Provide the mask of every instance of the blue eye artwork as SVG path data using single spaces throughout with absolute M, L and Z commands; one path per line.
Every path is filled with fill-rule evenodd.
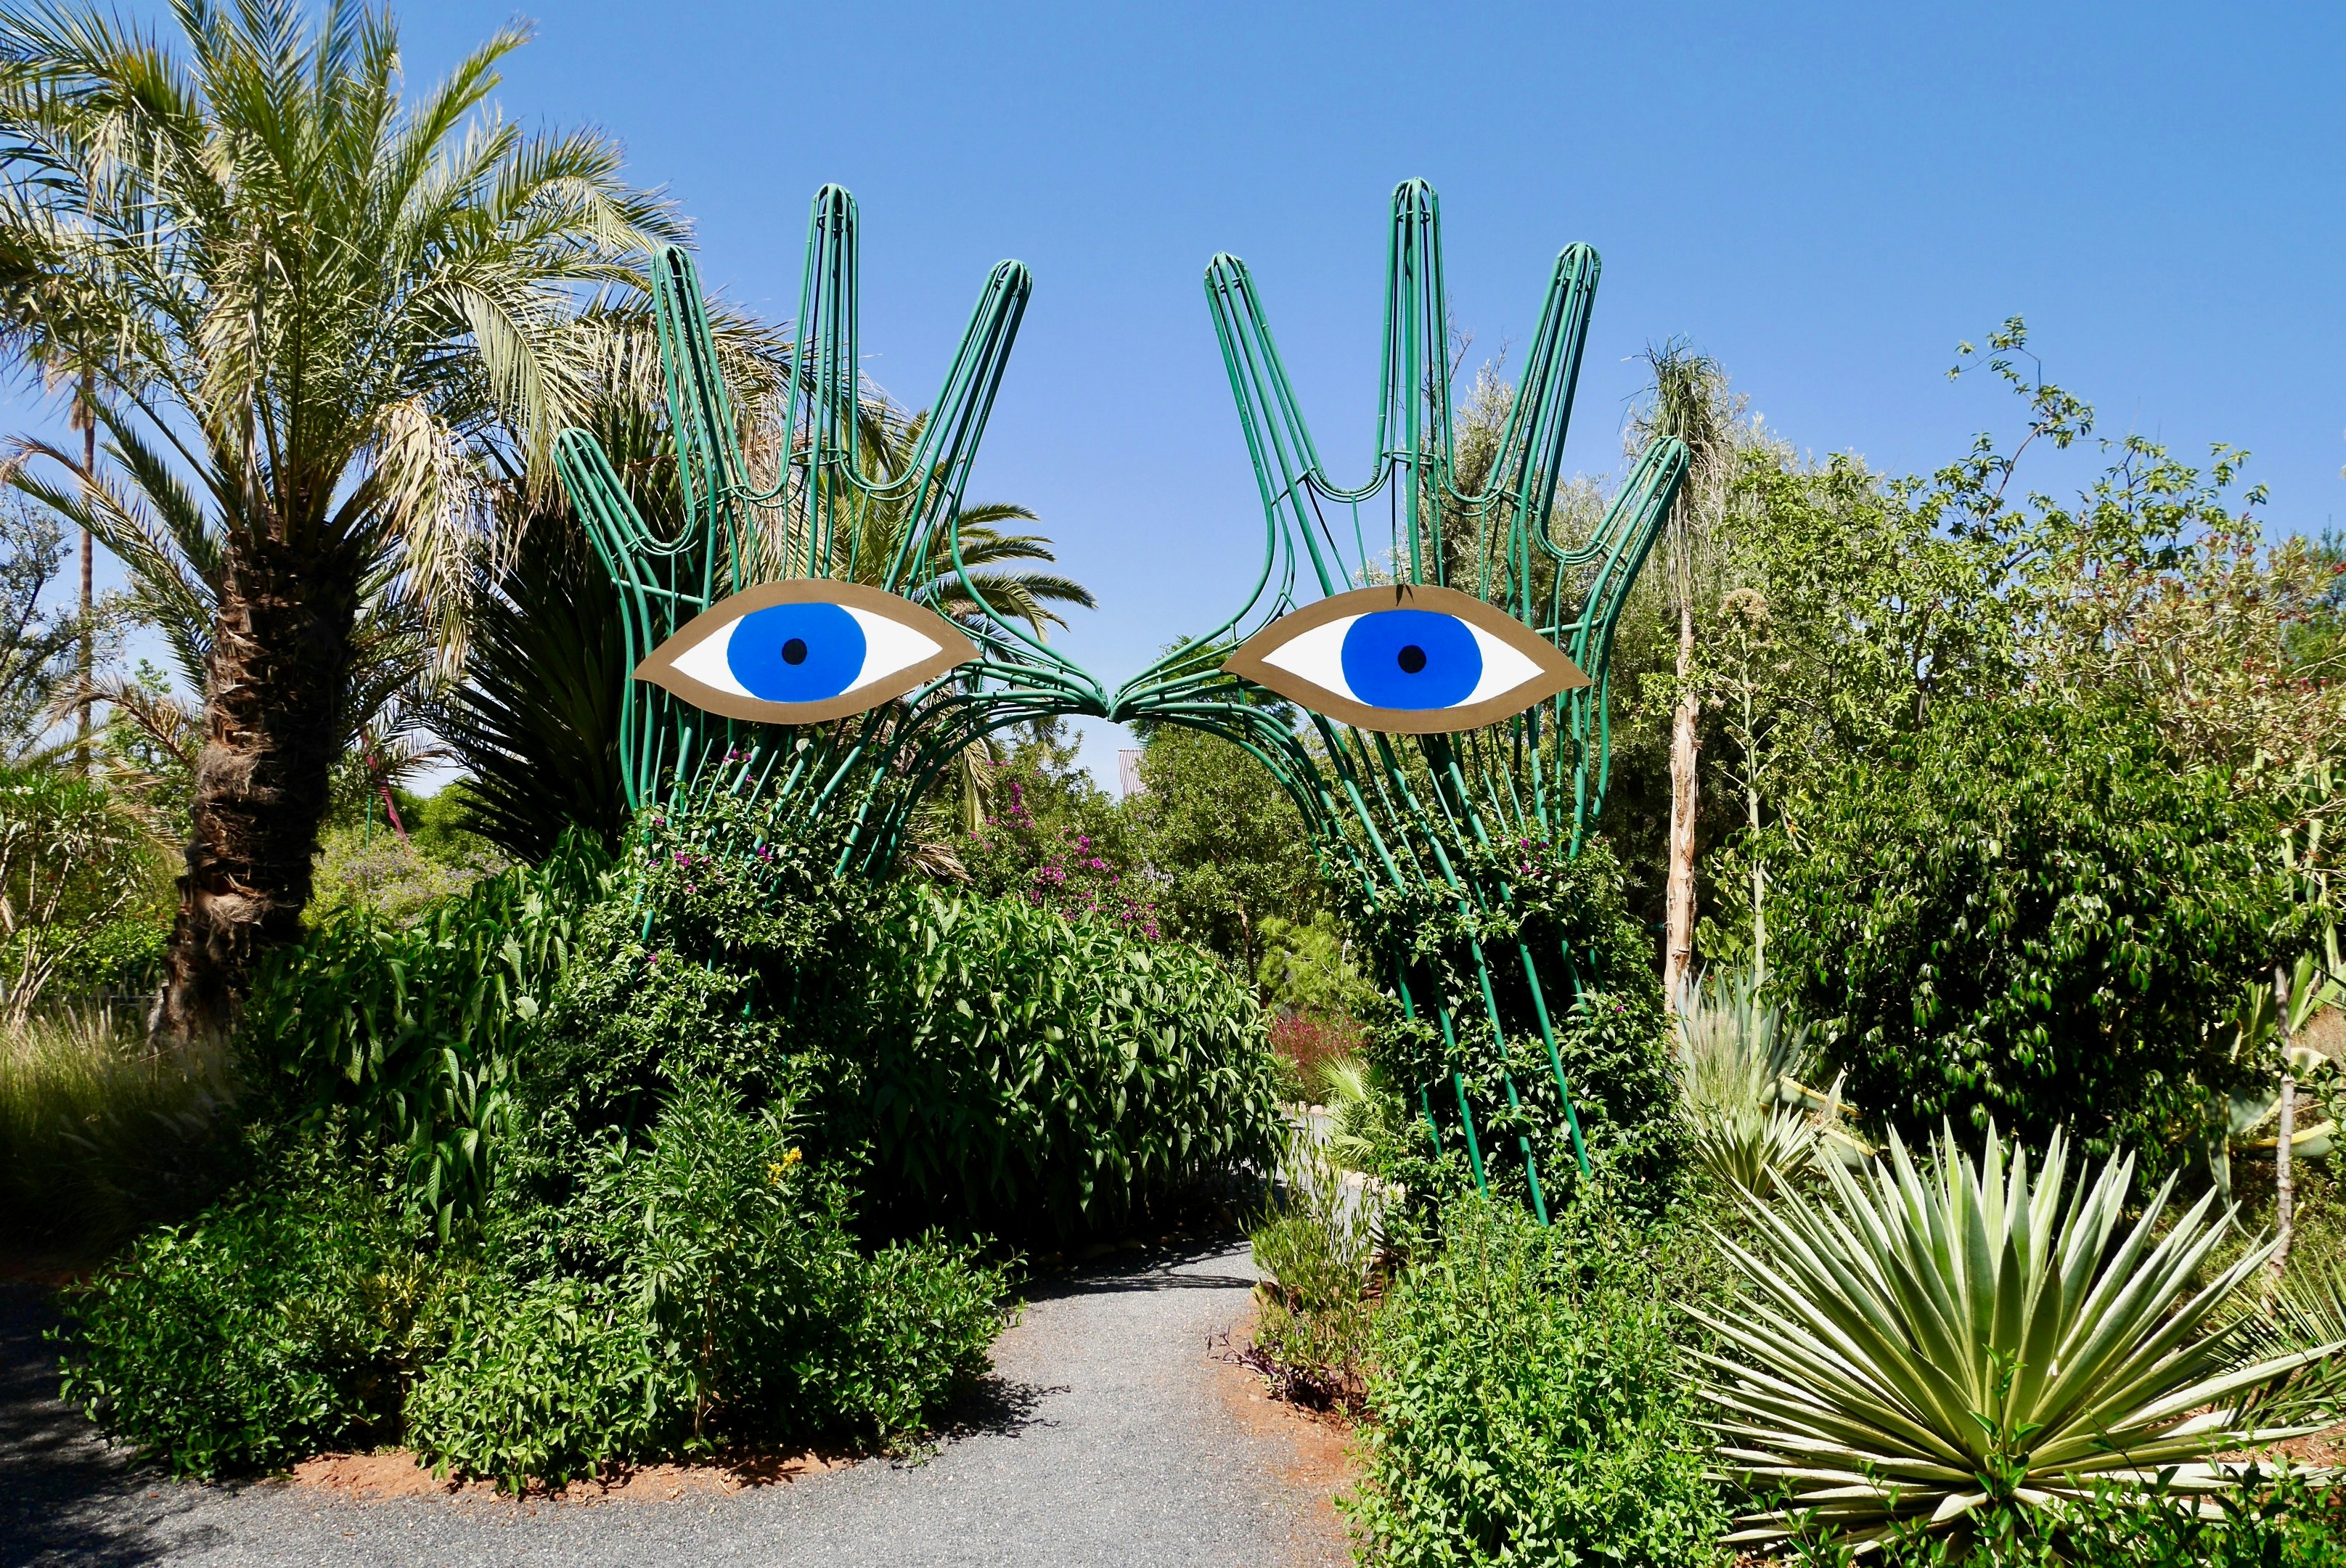
M 875 588 L 829 580 L 807 579 L 760 585 L 722 600 L 677 630 L 638 666 L 634 674 L 708 711 L 740 719 L 786 725 L 821 722 L 865 712 L 981 657 L 969 637 L 935 612 Z
M 1439 586 L 1402 585 L 1361 589 L 1331 596 L 1274 620 L 1240 646 L 1221 667 L 1314 711 L 1362 729 L 1389 733 L 1428 734 L 1456 732 L 1495 722 L 1561 692 L 1591 684 L 1576 664 L 1527 626 L 1469 595 Z

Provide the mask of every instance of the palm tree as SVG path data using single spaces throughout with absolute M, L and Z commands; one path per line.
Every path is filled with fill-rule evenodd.
M 617 145 L 595 132 L 525 133 L 482 109 L 522 31 L 502 30 L 418 99 L 403 97 L 395 28 L 386 15 L 337 0 L 309 27 L 293 0 L 173 0 L 180 48 L 99 11 L 47 4 L 0 11 L 0 148 L 13 176 L 0 199 L 0 331 L 14 356 L 36 367 L 92 363 L 114 453 L 140 499 L 184 541 L 190 507 L 218 560 L 201 666 L 206 726 L 158 1030 L 178 1040 L 226 1026 L 264 949 L 299 935 L 319 826 L 350 724 L 369 604 L 408 604 L 432 630 L 432 658 L 445 671 L 461 651 L 466 585 L 489 512 L 479 503 L 486 455 L 545 484 L 553 434 L 574 419 L 592 349 L 579 314 L 595 291 L 641 289 L 639 257 L 680 229 L 666 205 L 621 183 Z

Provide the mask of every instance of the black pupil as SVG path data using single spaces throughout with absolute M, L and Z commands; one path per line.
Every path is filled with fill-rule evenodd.
M 792 666 L 800 665 L 805 660 L 808 651 L 806 644 L 802 638 L 791 637 L 781 647 L 781 657 L 786 663 Z M 1422 666 L 1423 660 L 1422 654 L 1419 660 Z
M 1426 667 L 1427 656 L 1422 648 L 1414 645 L 1406 645 L 1398 653 L 1398 662 L 1401 668 L 1406 673 L 1413 675 L 1422 671 Z

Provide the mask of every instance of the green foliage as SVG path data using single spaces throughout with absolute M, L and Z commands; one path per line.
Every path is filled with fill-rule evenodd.
M 628 676 L 617 596 L 579 527 L 566 515 L 540 514 L 531 518 L 504 570 L 479 597 L 461 687 L 434 712 L 434 724 L 470 774 L 466 796 L 473 828 L 515 859 L 533 862 L 551 853 L 566 832 L 576 827 L 603 845 L 616 847 L 628 816 L 617 751 L 622 698 Z M 607 412 L 596 432 L 619 463 L 644 456 L 649 439 L 623 440 L 634 424 Z
M 1371 1018 L 1378 1013 L 1382 1000 L 1354 961 L 1350 940 L 1331 913 L 1319 910 L 1306 922 L 1273 916 L 1261 920 L 1258 932 L 1262 955 L 1254 971 L 1258 986 L 1270 1003 L 1322 1020 Z
M 657 1105 L 688 1078 L 722 1081 L 754 1108 L 788 1101 L 804 1105 L 810 1153 L 869 1159 L 863 1178 L 873 1220 L 912 1233 L 932 1227 L 1056 1238 L 1117 1223 L 1205 1174 L 1264 1158 L 1278 1122 L 1261 1015 L 1247 987 L 1195 948 L 1148 942 L 1108 920 L 1070 920 L 1023 899 L 953 897 L 909 881 L 881 891 L 832 880 L 820 847 L 761 844 L 735 829 L 740 807 L 723 799 L 646 820 L 605 893 L 582 920 L 580 951 L 531 1045 L 525 1073 L 529 1166 L 552 1194 L 583 1168 L 583 1145 L 604 1131 L 639 1132 Z
M 1347 914 L 1368 951 L 1409 954 L 1414 1013 L 1390 1007 L 1372 1033 L 1371 1057 L 1386 1082 L 1407 1088 L 1413 1110 L 1432 1109 L 1448 1151 L 1463 1151 L 1451 1077 L 1459 1074 L 1476 1106 L 1480 1148 L 1496 1186 L 1518 1191 L 1525 1184 L 1519 1142 L 1528 1138 L 1546 1190 L 1555 1201 L 1575 1182 L 1576 1155 L 1538 1018 L 1544 1001 L 1591 1162 L 1620 1175 L 1622 1190 L 1654 1209 L 1667 1203 L 1685 1168 L 1667 1028 L 1648 939 L 1624 908 L 1620 870 L 1601 840 L 1574 855 L 1559 841 L 1521 838 L 1487 844 L 1450 840 L 1446 851 L 1474 886 L 1509 885 L 1512 902 L 1485 911 L 1462 908 L 1455 896 L 1382 890 L 1375 906 L 1358 899 Z M 1422 1154 L 1385 1172 L 1420 1194 L 1450 1186 L 1456 1172 Z M 1579 994 L 1544 990 L 1535 1003 L 1517 948 L 1532 952 L 1545 973 L 1571 975 Z M 1477 947 L 1489 958 L 1490 996 L 1505 1033 L 1495 1042 L 1476 966 Z M 1431 999 L 1449 997 L 1455 1046 L 1444 1040 Z
M 1162 934 L 1149 883 L 1130 874 L 1129 862 L 1114 846 L 1123 836 L 1106 828 L 1087 831 L 1084 819 L 1096 814 L 1088 809 L 1039 815 L 1030 805 L 1029 780 L 1015 776 L 998 782 L 993 818 L 960 845 L 973 886 L 998 897 L 1015 898 L 1068 919 L 1090 918 L 1112 921 L 1152 940 Z
M 54 514 L 12 493 L 0 497 L 0 763 L 11 766 L 32 759 L 46 748 L 56 716 L 53 706 L 74 678 L 76 647 L 86 628 L 77 617 L 43 606 L 65 555 L 62 531 Z
M 438 1274 L 415 1227 L 374 1196 L 343 1178 L 251 1196 L 210 1212 L 199 1223 L 148 1232 L 121 1260 L 62 1293 L 68 1347 L 63 1394 L 140 1452 L 178 1474 L 208 1476 L 278 1468 L 326 1448 L 370 1445 L 395 1434 L 403 1377 L 428 1350 Z
M 518 1117 L 515 1175 L 538 1202 L 559 1206 L 590 1166 L 605 1135 L 642 1135 L 667 1101 L 689 1082 L 722 1083 L 752 1110 L 802 1102 L 817 1082 L 852 1094 L 840 1065 L 860 1032 L 854 1012 L 855 915 L 872 895 L 865 885 L 831 877 L 832 846 L 804 840 L 762 842 L 757 809 L 722 794 L 639 816 L 608 875 L 576 915 L 572 959 L 551 993 L 542 1023 L 521 1037 L 515 1074 Z M 817 1156 L 852 1153 L 818 1124 L 808 1131 Z
M 1344 1503 L 1362 1541 L 1362 1561 L 1383 1565 L 1556 1561 L 1677 1568 L 1724 1560 L 1716 1543 L 1727 1516 L 1706 1471 L 1688 1352 L 1674 1339 L 1672 1313 L 1655 1290 L 1657 1278 L 1683 1281 L 1701 1269 L 1682 1233 L 1634 1231 L 1603 1212 L 1615 1200 L 1595 1194 L 1561 1226 L 1545 1231 L 1511 1203 L 1461 1203 L 1448 1215 L 1442 1252 L 1399 1280 L 1378 1319 L 1363 1438 L 1367 1475 L 1358 1494 Z
M 494 1476 L 508 1485 L 592 1473 L 610 1462 L 703 1454 L 719 1447 L 808 1442 L 896 1443 L 926 1428 L 985 1364 L 985 1350 L 1001 1321 L 1006 1279 L 966 1251 L 930 1238 L 863 1254 L 851 1237 L 848 1196 L 836 1176 L 803 1159 L 780 1108 L 747 1113 L 722 1086 L 695 1082 L 682 1086 L 641 1142 L 606 1141 L 587 1178 L 560 1213 L 525 1216 L 515 1234 L 554 1243 L 505 1252 L 514 1272 L 465 1300 L 452 1324 L 449 1354 L 425 1371 L 409 1402 L 409 1435 L 421 1455 L 446 1470 Z
M 2250 1064 L 2234 1061 L 2217 1022 L 2300 920 L 2278 856 L 2277 823 L 2214 772 L 2184 770 L 2144 719 L 2113 709 L 2016 703 L 1942 705 L 1924 730 L 1841 768 L 1775 854 L 1770 911 L 1777 981 L 1801 1015 L 1821 1022 L 1829 1061 L 1847 1072 L 1851 1099 L 1911 1134 L 1950 1115 L 1978 1128 L 1992 1119 L 2035 1142 L 2068 1125 L 2096 1151 L 2135 1142 L 2155 1164 L 2200 1124 L 2199 1098 L 2234 1086 Z
M 1761 996 L 1762 976 L 1745 969 L 1691 976 L 1680 993 L 1675 1013 L 1678 1089 L 1694 1156 L 1717 1184 L 1764 1199 L 1821 1156 L 1850 1160 L 1872 1152 L 1843 1125 L 1839 1087 L 1821 1095 L 1800 1082 L 1810 1055 L 1808 1024 L 1792 1025 Z
M 436 1246 L 424 1219 L 352 1177 L 334 1139 L 258 1151 L 284 1170 L 279 1185 L 223 1203 L 189 1226 L 148 1233 L 124 1260 L 67 1293 L 68 1394 L 116 1433 L 178 1472 L 208 1475 L 280 1468 L 324 1448 L 405 1441 L 442 1469 L 515 1486 L 727 1447 L 813 1442 L 893 1445 L 925 1429 L 983 1368 L 1006 1299 L 1006 1276 L 968 1250 L 930 1237 L 867 1252 L 853 1238 L 848 1191 L 836 1174 L 804 1159 L 781 1111 L 746 1112 L 719 1085 L 684 1086 L 640 1140 L 604 1139 L 580 1186 L 557 1208 L 504 1196 L 470 1247 Z
M 964 792 L 987 798 L 986 817 L 954 843 L 954 851 L 973 891 L 986 897 L 1016 897 L 1066 915 L 1102 914 L 1153 936 L 1160 934 L 1148 889 L 1135 873 L 1138 863 L 1127 816 L 1077 762 L 1078 743 L 1057 719 L 1039 724 L 991 765 L 977 759 Z
M 1251 1257 L 1270 1281 L 1258 1288 L 1260 1307 L 1251 1340 L 1279 1397 L 1320 1407 L 1359 1406 L 1372 1314 L 1367 1290 L 1373 1247 L 1372 1196 L 1345 1187 L 1342 1169 L 1324 1146 L 1298 1138 L 1282 1164 L 1279 1200 L 1250 1234 Z
M 572 1278 L 556 1277 L 515 1283 L 492 1278 L 457 1301 L 452 1308 L 447 1352 L 426 1368 L 406 1397 L 406 1436 L 419 1457 L 442 1471 L 492 1478 L 516 1492 L 532 1480 L 556 1485 L 629 1458 L 651 1458 L 659 1451 L 655 1387 L 660 1369 L 639 1313 L 619 1289 Z
M 57 769 L 0 769 L 0 1021 L 20 1026 L 46 997 L 76 977 L 88 975 L 102 962 L 92 950 L 122 924 L 160 921 L 168 884 L 160 850 L 129 805 L 98 785 Z
M 1229 740 L 1185 728 L 1161 724 L 1151 728 L 1139 764 L 1145 791 L 1127 802 L 1139 854 L 1155 877 L 1153 898 L 1167 933 L 1208 948 L 1250 974 L 1266 957 L 1269 923 L 1310 926 L 1321 898 L 1311 838 L 1291 799 L 1262 763 Z
M 1862 1561 L 1892 1568 L 2338 1568 L 2346 1563 L 2346 1502 L 2333 1487 L 2300 1470 L 2284 1469 L 2269 1478 L 2252 1467 L 2240 1486 L 2219 1496 L 2211 1510 L 2163 1495 L 2146 1501 L 2106 1488 L 2055 1511 L 2000 1509 L 1964 1547 L 1953 1550 L 1946 1538 L 1914 1530 L 1895 1535 Z M 1791 1560 L 1799 1568 L 1852 1568 L 1859 1560 L 1851 1542 L 1813 1523 L 1796 1542 Z
M 1016 900 L 950 899 L 927 889 L 896 889 L 865 927 L 855 988 L 870 999 L 857 1060 L 864 1079 L 860 1101 L 847 1115 L 857 1141 L 871 1145 L 872 1196 L 934 1220 L 1014 1235 L 1066 1237 L 1125 1221 L 1144 1206 L 1213 1172 L 1269 1165 L 1281 1127 L 1263 1017 L 1248 987 L 1209 955 L 1184 943 L 1147 943 L 1106 921 L 1069 921 Z
M 1736 1541 L 1782 1541 L 1804 1515 L 1863 1543 L 1906 1525 L 1967 1538 L 1981 1509 L 2050 1506 L 2106 1485 L 2131 1492 L 2218 1493 L 2235 1482 L 2215 1456 L 2264 1446 L 2315 1429 L 2263 1426 L 2237 1409 L 2242 1396 L 2345 1348 L 2342 1340 L 2240 1367 L 2218 1326 L 2259 1275 L 2278 1244 L 2256 1245 L 2220 1268 L 2211 1259 L 2230 1228 L 2208 1193 L 2167 1225 L 2170 1176 L 2129 1227 L 2132 1160 L 2118 1155 L 2069 1189 L 2065 1140 L 2055 1135 L 2032 1181 L 2026 1150 L 1989 1135 L 1984 1160 L 1969 1159 L 1946 1131 L 1923 1170 L 1900 1141 L 1860 1175 L 1829 1164 L 1830 1204 L 1785 1188 L 1768 1203 L 1744 1199 L 1765 1251 L 1719 1243 L 1757 1298 L 1739 1313 L 1691 1309 L 1732 1351 L 1708 1358 L 1724 1377 L 1710 1388 L 1723 1460 L 1760 1485 L 1788 1489 L 1780 1507 L 1749 1517 Z
M 304 912 L 305 923 L 313 928 L 352 911 L 401 926 L 426 913 L 434 905 L 460 895 L 479 880 L 497 869 L 493 856 L 485 852 L 427 853 L 413 834 L 404 840 L 382 819 L 381 802 L 377 799 L 372 820 L 332 826 L 321 832 L 313 871 L 313 895 Z
M 490 1189 L 518 1037 L 537 1017 L 565 966 L 581 907 L 604 875 L 601 855 L 575 841 L 541 868 L 510 870 L 432 907 L 416 924 L 403 926 L 362 907 L 330 919 L 264 967 L 245 1011 L 240 1044 L 255 1065 L 257 1087 L 291 1113 L 320 1118 L 337 1106 L 348 1111 L 341 1124 L 357 1148 L 402 1147 L 409 1207 L 433 1217 L 444 1237 L 453 1225 L 477 1214 Z

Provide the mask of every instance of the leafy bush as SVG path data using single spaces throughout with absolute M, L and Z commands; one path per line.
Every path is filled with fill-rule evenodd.
M 2146 720 L 2127 713 L 2061 704 L 1947 704 L 1923 731 L 1842 765 L 1790 840 L 1771 852 L 1769 921 L 1779 981 L 1800 1014 L 1826 1023 L 1827 1050 L 1854 1101 L 1920 1139 L 1947 1116 L 1983 1129 L 1991 1119 L 2034 1143 L 2066 1125 L 2096 1153 L 2128 1143 L 2156 1166 L 2181 1134 L 2198 1131 L 2198 1097 L 2232 1088 L 2244 1070 L 2209 1023 L 2229 1013 L 2243 982 L 2268 966 L 2296 917 L 2264 808 L 2214 772 L 2184 769 Z
M 92 951 L 124 925 L 159 924 L 169 886 L 163 851 L 128 799 L 65 770 L 36 768 L 0 768 L 0 1023 L 21 1028 L 46 994 L 82 988 L 104 966 L 105 955 Z
M 1789 1489 L 1781 1507 L 1751 1516 L 1735 1540 L 1771 1543 L 1790 1534 L 1800 1513 L 1864 1543 L 1913 1522 L 1933 1532 L 1969 1534 L 1980 1508 L 2049 1505 L 2103 1485 L 2131 1492 L 2218 1493 L 2233 1483 L 2213 1456 L 2300 1435 L 2315 1427 L 2259 1429 L 2235 1410 L 2239 1396 L 2346 1347 L 2338 1341 L 2244 1367 L 2233 1365 L 2226 1335 L 2206 1332 L 2257 1278 L 2278 1244 L 2254 1246 L 2221 1269 L 2209 1261 L 2230 1227 L 2207 1194 L 2166 1227 L 2170 1176 L 2133 1226 L 2121 1232 L 2133 1171 L 2122 1155 L 2068 1190 L 2065 1141 L 2055 1135 L 2033 1182 L 2025 1152 L 1990 1135 L 1983 1161 L 1967 1159 L 1946 1132 L 1923 1171 L 1899 1140 L 1862 1175 L 1826 1164 L 1835 1202 L 1826 1206 L 1790 1189 L 1745 1207 L 1766 1240 L 1766 1257 L 1720 1243 L 1758 1298 L 1757 1307 L 1729 1315 L 1693 1310 L 1735 1353 L 1710 1358 L 1725 1377 L 1706 1391 L 1718 1408 L 1722 1458 L 1760 1485 Z
M 1864 1561 L 1890 1568 L 2339 1568 L 2346 1563 L 2346 1501 L 2333 1488 L 2315 1485 L 2303 1471 L 2285 1469 L 2269 1479 L 2251 1469 L 2239 1485 L 2217 1498 L 2211 1512 L 2174 1497 L 2136 1498 L 2105 1488 L 2057 1510 L 1998 1509 L 1963 1552 L 1950 1552 L 1946 1539 L 1912 1529 L 1892 1536 Z M 1813 1522 L 1795 1542 L 1791 1561 L 1801 1568 L 1852 1568 L 1859 1560 L 1851 1541 Z
M 1556 1229 L 1542 1229 L 1511 1203 L 1460 1203 L 1448 1214 L 1441 1255 L 1403 1276 L 1379 1317 L 1363 1438 L 1367 1473 L 1358 1495 L 1346 1502 L 1369 1563 L 1594 1562 L 1674 1568 L 1719 1561 L 1725 1511 L 1705 1471 L 1705 1447 L 1689 1384 L 1690 1358 L 1673 1339 L 1673 1316 L 1655 1290 L 1656 1278 L 1684 1279 L 1695 1266 L 1683 1234 L 1628 1232 L 1603 1214 L 1616 1200 L 1594 1187 Z
M 282 1112 L 320 1124 L 334 1110 L 357 1149 L 403 1148 L 407 1201 L 447 1235 L 454 1222 L 476 1217 L 490 1190 L 510 1096 L 510 1070 L 520 1033 L 536 1018 L 564 968 L 581 907 L 600 885 L 605 861 L 590 844 L 574 840 L 542 868 L 509 870 L 434 906 L 413 925 L 400 925 L 376 911 L 354 908 L 330 919 L 263 967 L 243 1017 L 239 1043 L 256 1067 L 257 1088 Z
M 1270 1167 L 1281 1125 L 1262 1015 L 1248 987 L 1208 954 L 1181 943 L 1148 943 L 1103 921 L 1070 921 L 1014 900 L 958 900 L 911 888 L 896 891 L 862 932 L 863 970 L 854 983 L 871 998 L 858 1053 L 865 1077 L 861 1101 L 842 1117 L 872 1152 L 872 1195 L 903 1212 L 1002 1233 L 1064 1237 L 1123 1221 L 1146 1205 L 1219 1169 Z
M 440 1275 L 416 1228 L 379 1198 L 345 1181 L 261 1193 L 211 1210 L 195 1224 L 148 1232 L 117 1263 L 61 1294 L 68 1349 L 63 1396 L 175 1474 L 206 1476 L 276 1468 L 328 1447 L 364 1446 L 396 1433 L 404 1377 L 425 1354 Z
M 1574 855 L 1565 841 L 1522 839 L 1483 844 L 1453 837 L 1446 853 L 1471 884 L 1510 887 L 1510 904 L 1479 915 L 1462 911 L 1455 897 L 1426 889 L 1401 895 L 1383 889 L 1374 908 L 1357 901 L 1347 913 L 1369 951 L 1412 953 L 1416 1017 L 1392 1008 L 1372 1031 L 1370 1056 L 1386 1082 L 1405 1089 L 1413 1112 L 1433 1112 L 1451 1154 L 1462 1149 L 1451 1075 L 1460 1073 L 1475 1108 L 1480 1150 L 1494 1189 L 1520 1196 L 1527 1185 L 1520 1148 L 1528 1141 L 1552 1207 L 1561 1207 L 1576 1182 L 1576 1151 L 1554 1073 L 1561 1062 L 1590 1163 L 1616 1182 L 1613 1189 L 1652 1214 L 1667 1205 L 1686 1168 L 1668 1039 L 1648 938 L 1627 911 L 1618 864 L 1600 841 Z M 1464 1162 L 1432 1159 L 1430 1140 L 1387 1172 L 1419 1194 L 1452 1186 Z M 1433 1014 L 1433 996 L 1451 999 L 1454 1050 Z M 1523 967 L 1522 952 L 1539 965 L 1541 994 L 1535 1001 Z M 1538 1024 L 1544 1002 L 1557 1050 L 1553 1063 Z M 1485 1003 L 1477 955 L 1489 966 L 1490 1003 Z M 1504 1032 L 1495 1038 L 1489 1014 L 1494 1008 Z
M 832 879 L 820 846 L 762 844 L 737 820 L 744 808 L 724 800 L 643 821 L 607 891 L 581 921 L 580 950 L 521 1071 L 529 1170 L 550 1202 L 574 1180 L 587 1144 L 607 1131 L 637 1132 L 686 1079 L 721 1081 L 753 1108 L 787 1102 L 802 1107 L 809 1154 L 862 1159 L 869 1220 L 907 1233 L 942 1223 L 964 1230 L 1062 1237 L 1111 1224 L 1214 1169 L 1267 1164 L 1279 1122 L 1260 1013 L 1245 986 L 1197 949 L 1148 942 L 1107 921 L 1072 921 L 1020 899 L 955 898 L 909 882 L 877 890 Z
M 598 1471 L 616 1461 L 653 1458 L 662 1450 L 656 1347 L 637 1304 L 619 1288 L 568 1277 L 553 1277 L 517 1282 L 497 1280 L 460 1300 L 452 1318 L 448 1352 L 426 1369 L 406 1399 L 407 1439 L 421 1459 L 444 1472 L 489 1477 L 516 1492 L 533 1479 L 553 1485 Z
M 716 1447 L 805 1442 L 893 1443 L 931 1425 L 947 1402 L 981 1370 L 1001 1317 L 1006 1279 L 966 1251 L 930 1239 L 862 1254 L 850 1236 L 848 1196 L 836 1176 L 804 1159 L 780 1108 L 749 1113 L 719 1084 L 693 1081 L 681 1089 L 640 1144 L 613 1137 L 565 1211 L 529 1216 L 504 1253 L 509 1268 L 544 1268 L 536 1276 L 512 1275 L 468 1300 L 454 1320 L 449 1354 L 425 1372 L 409 1405 L 410 1439 L 427 1460 L 464 1473 L 560 1481 L 607 1464 L 709 1452 Z
M 1252 1260 L 1270 1278 L 1257 1292 L 1260 1307 L 1251 1341 L 1255 1363 L 1267 1373 L 1279 1397 L 1318 1407 L 1359 1405 L 1372 1309 L 1366 1288 L 1374 1247 L 1372 1197 L 1347 1193 L 1341 1170 L 1322 1146 L 1298 1139 L 1282 1168 L 1284 1193 L 1250 1235 Z

